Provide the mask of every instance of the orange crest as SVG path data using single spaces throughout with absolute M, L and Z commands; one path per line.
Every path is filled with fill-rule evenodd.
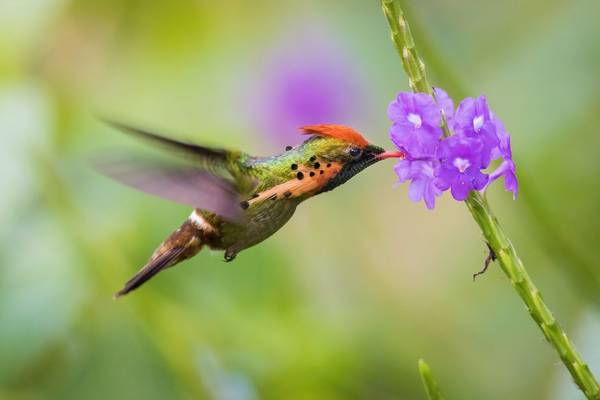
M 362 148 L 368 146 L 368 141 L 359 133 L 350 127 L 342 125 L 333 125 L 324 124 L 320 125 L 312 125 L 299 128 L 303 134 L 307 134 L 318 135 L 318 136 L 335 138 L 352 143 Z

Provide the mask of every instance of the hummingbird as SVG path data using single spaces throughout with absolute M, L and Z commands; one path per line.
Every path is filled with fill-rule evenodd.
M 386 151 L 380 147 L 369 143 L 360 133 L 348 126 L 328 124 L 304 126 L 298 129 L 308 138 L 295 147 L 289 146 L 280 154 L 264 157 L 253 156 L 243 152 L 203 146 L 176 139 L 120 123 L 108 122 L 115 128 L 180 154 L 187 162 L 183 164 L 151 162 L 114 162 L 97 166 L 100 172 L 122 183 L 150 194 L 193 207 L 193 211 L 185 221 L 158 246 L 147 262 L 114 296 L 120 297 L 136 289 L 160 272 L 194 256 L 204 248 L 224 251 L 224 262 L 233 261 L 240 252 L 263 241 L 275 233 L 291 218 L 299 204 L 313 196 L 333 190 L 369 166 L 387 158 L 405 158 L 402 151 Z

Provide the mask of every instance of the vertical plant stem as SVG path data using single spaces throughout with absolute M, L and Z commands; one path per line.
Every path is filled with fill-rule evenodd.
M 381 0 L 382 8 L 391 30 L 391 38 L 402 61 L 403 67 L 409 80 L 409 85 L 414 92 L 420 92 L 427 93 L 435 97 L 432 85 L 428 81 L 426 74 L 426 68 L 425 64 L 418 54 L 414 40 L 407 21 L 402 10 L 397 1 L 393 0 Z M 442 122 L 441 126 L 445 137 L 451 136 L 447 124 L 446 117 L 442 110 Z
M 443 397 L 437 383 L 433 377 L 431 370 L 428 364 L 421 358 L 418 363 L 419 372 L 421 376 L 425 390 L 429 400 L 443 400 Z
M 579 387 L 584 393 L 588 399 L 600 400 L 600 387 L 587 365 L 576 350 L 574 345 L 543 300 L 540 291 L 534 284 L 517 254 L 514 247 L 500 226 L 485 197 L 478 192 L 471 192 L 466 202 L 468 208 L 494 252 L 504 273 L 509 279 L 512 285 L 523 301 L 532 318 L 540 328 L 548 342 L 555 348 L 564 364 Z
M 534 284 L 517 254 L 512 244 L 502 229 L 484 196 L 477 192 L 472 191 L 465 203 L 482 232 L 484 237 L 497 258 L 503 271 L 510 281 L 513 287 L 524 303 L 532 318 L 539 327 L 548 341 L 555 349 L 577 385 L 587 398 L 593 400 L 600 400 L 600 386 L 588 367 L 576 350 L 573 344 L 559 324 L 543 300 L 540 292 Z M 431 86 L 426 77 L 425 66 L 419 56 L 407 22 L 397 0 L 381 0 L 383 11 L 390 26 L 392 39 L 400 55 L 404 69 L 409 77 L 410 85 L 413 91 L 432 94 Z M 445 129 L 445 135 L 450 133 Z

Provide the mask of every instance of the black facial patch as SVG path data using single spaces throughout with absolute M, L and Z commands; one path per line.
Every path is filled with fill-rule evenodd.
M 340 171 L 323 186 L 319 193 L 327 192 L 341 185 L 366 168 L 380 160 L 375 156 L 383 151 L 383 150 L 375 152 L 365 151 L 359 159 L 346 162 L 342 167 Z M 327 165 L 329 168 L 330 164 Z

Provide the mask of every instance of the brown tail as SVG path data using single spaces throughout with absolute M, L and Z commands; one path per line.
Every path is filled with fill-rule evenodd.
M 202 236 L 202 232 L 196 223 L 192 220 L 188 219 L 161 244 L 156 250 L 146 265 L 139 270 L 138 273 L 125 283 L 124 287 L 115 294 L 115 298 L 125 295 L 141 286 L 147 281 L 163 270 L 173 266 L 197 254 L 203 248 Z

